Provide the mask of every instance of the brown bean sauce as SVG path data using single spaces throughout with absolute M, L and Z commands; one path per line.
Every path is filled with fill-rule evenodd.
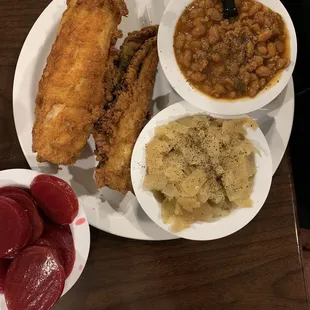
M 286 27 L 280 15 L 258 2 L 251 0 L 235 0 L 240 16 L 229 20 L 224 20 L 222 14 L 222 5 L 220 0 L 195 0 L 184 11 L 177 24 L 174 39 L 174 48 L 177 61 L 182 72 L 191 85 L 205 94 L 220 99 L 237 99 L 247 97 L 254 97 L 261 91 L 271 86 L 278 80 L 281 73 L 290 63 L 289 38 Z

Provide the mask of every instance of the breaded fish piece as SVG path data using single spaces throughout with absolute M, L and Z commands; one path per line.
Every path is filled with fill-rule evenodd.
M 158 29 L 158 25 L 151 25 L 153 26 L 148 26 L 141 29 L 142 30 L 132 32 L 128 34 L 128 35 L 125 39 L 120 49 L 119 69 L 124 72 L 126 71 L 128 67 L 130 62 L 135 54 L 141 47 L 145 42 L 147 40 L 153 37 L 157 36 Z
M 158 64 L 157 37 L 152 37 L 146 41 L 138 51 L 134 55 L 129 65 L 121 84 L 122 89 L 118 93 L 117 101 L 111 105 L 108 110 L 104 111 L 102 116 L 95 126 L 96 130 L 94 134 L 97 150 L 97 158 L 100 162 L 95 175 L 96 184 L 99 188 L 107 186 L 124 194 L 132 189 L 130 174 L 130 165 L 132 152 L 136 141 L 140 133 L 146 118 L 148 107 L 152 97 L 156 71 Z
M 37 152 L 37 161 L 46 161 L 57 164 L 66 165 L 75 164 L 94 127 L 94 123 L 100 115 L 100 110 L 104 95 L 102 84 L 107 68 L 107 63 L 111 46 L 115 43 L 118 32 L 117 27 L 123 16 L 129 14 L 123 0 L 67 0 L 68 7 L 63 16 L 58 32 L 56 40 L 53 46 L 40 82 L 36 102 L 35 115 L 36 119 L 33 130 L 33 152 Z
M 108 63 L 108 69 L 104 78 L 104 86 L 105 96 L 103 104 L 106 110 L 109 108 L 109 104 L 115 103 L 117 97 L 122 90 L 123 85 L 122 85 L 121 81 L 124 74 L 127 70 L 130 63 L 135 54 L 142 46 L 146 40 L 157 35 L 158 25 L 154 25 L 145 27 L 140 30 L 129 33 L 121 46 L 119 51 L 114 48 L 110 53 L 110 57 Z

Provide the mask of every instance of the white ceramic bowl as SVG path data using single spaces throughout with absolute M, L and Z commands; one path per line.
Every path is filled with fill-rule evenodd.
M 81 205 L 79 205 L 79 210 L 78 214 L 70 226 L 74 242 L 74 245 L 76 253 L 76 258 L 72 272 L 66 280 L 64 290 L 62 296 L 68 292 L 78 280 L 82 273 L 86 264 L 88 257 L 90 246 L 90 234 L 89 225 L 85 214 L 83 209 Z M 35 171 L 20 169 L 15 169 L 9 170 L 0 171 L 0 187 L 11 185 L 20 185 L 29 188 L 31 183 L 36 176 L 41 174 Z M 0 293 L 0 309 L 3 310 L 7 309 L 5 302 L 4 295 Z
M 255 161 L 257 168 L 252 196 L 253 204 L 252 208 L 243 208 L 235 210 L 229 215 L 210 223 L 199 222 L 194 224 L 189 228 L 174 234 L 185 239 L 198 240 L 211 240 L 221 238 L 229 235 L 239 230 L 249 223 L 257 214 L 262 207 L 268 195 L 270 189 L 272 178 L 272 162 L 270 150 L 263 134 L 259 128 L 255 131 L 249 129 L 247 137 L 261 153 L 261 156 L 255 154 Z M 150 218 L 160 227 L 171 233 L 170 225 L 163 223 L 161 216 L 161 208 L 151 191 L 144 189 L 143 184 L 144 178 L 146 174 L 146 161 L 145 163 L 146 146 L 154 136 L 154 131 L 155 127 L 166 124 L 180 118 L 197 114 L 208 114 L 184 101 L 170 106 L 158 114 L 149 122 L 141 133 L 137 141 L 133 152 L 131 166 L 131 174 L 132 182 L 135 194 L 141 206 Z
M 290 17 L 287 11 L 280 0 L 256 0 L 281 15 L 287 27 L 290 39 L 291 62 L 290 66 L 283 71 L 278 83 L 274 85 L 267 90 L 260 92 L 256 97 L 227 101 L 213 98 L 204 94 L 193 87 L 187 82 L 178 65 L 176 59 L 173 46 L 175 29 L 178 21 L 187 6 L 194 1 L 191 0 L 171 0 L 165 11 L 160 24 L 158 36 L 158 48 L 160 61 L 165 74 L 172 86 L 179 94 L 185 100 L 201 109 L 211 113 L 223 115 L 238 115 L 250 113 L 265 106 L 278 96 L 287 85 L 292 75 L 296 63 L 297 53 L 297 41 L 294 26 Z

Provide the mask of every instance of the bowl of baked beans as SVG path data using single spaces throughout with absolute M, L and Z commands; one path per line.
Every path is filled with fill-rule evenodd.
M 297 55 L 297 41 L 294 26 L 288 12 L 279 0 L 235 0 L 239 16 L 224 20 L 222 0 L 171 0 L 165 11 L 159 28 L 158 41 L 158 46 L 160 61 L 164 71 L 172 87 L 187 101 L 201 109 L 211 113 L 226 115 L 237 115 L 249 113 L 262 108 L 276 98 L 286 87 L 292 75 L 295 66 Z

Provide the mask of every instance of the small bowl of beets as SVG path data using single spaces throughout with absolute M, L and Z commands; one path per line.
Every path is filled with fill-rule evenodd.
M 54 176 L 42 174 L 34 171 L 17 169 L 13 170 L 0 171 L 0 309 L 17 310 L 51 309 L 56 302 L 74 285 L 80 276 L 86 264 L 90 246 L 90 232 L 86 216 L 75 195 L 70 185 L 63 180 Z

